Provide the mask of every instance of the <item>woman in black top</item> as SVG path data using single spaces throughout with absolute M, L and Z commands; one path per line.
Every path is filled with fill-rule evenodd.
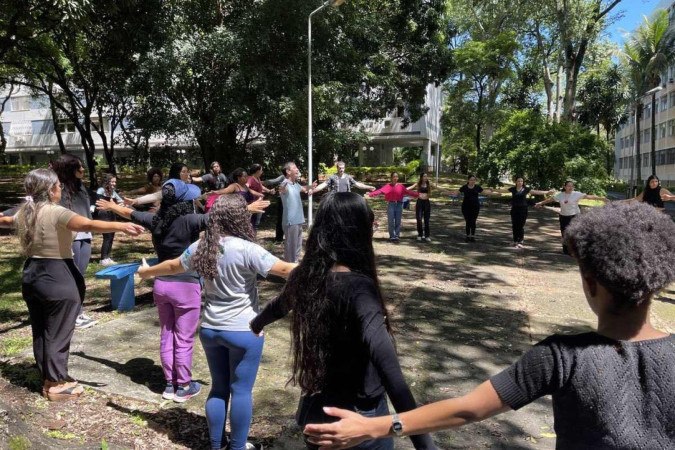
M 523 248 L 524 228 L 528 214 L 528 197 L 530 194 L 535 195 L 542 195 L 551 194 L 556 191 L 543 191 L 535 190 L 525 185 L 523 177 L 517 176 L 515 179 L 515 186 L 508 189 L 512 196 L 510 213 L 512 222 L 513 244 L 515 248 Z
M 416 190 L 419 194 L 415 208 L 418 235 L 417 240 L 423 242 L 431 242 L 429 229 L 430 213 L 430 199 L 432 187 L 426 172 L 422 172 L 420 175 L 419 181 L 407 188 L 410 190 Z
M 461 187 L 458 192 L 463 195 L 463 199 L 461 209 L 466 223 L 465 227 L 466 233 L 466 242 L 475 242 L 475 238 L 476 224 L 480 209 L 480 202 L 479 197 L 481 193 L 490 194 L 494 192 L 489 189 L 483 189 L 480 185 L 476 184 L 477 178 L 473 175 L 469 175 L 466 184 Z
M 667 201 L 673 195 L 665 188 L 661 187 L 659 178 L 655 175 L 650 175 L 646 182 L 644 190 L 633 199 L 642 202 L 646 203 L 659 209 L 663 210 L 665 206 L 663 202 L 665 197 Z
M 297 268 L 291 274 L 280 296 L 269 304 L 251 323 L 252 331 L 259 334 L 264 327 L 292 311 L 291 326 L 293 362 L 292 382 L 299 384 L 303 392 L 296 417 L 300 426 L 310 423 L 333 421 L 323 413 L 323 407 L 336 405 L 371 416 L 388 415 L 386 393 L 397 412 L 407 411 L 414 408 L 416 403 L 403 377 L 391 336 L 383 298 L 378 283 L 372 239 L 373 214 L 363 198 L 354 192 L 329 193 L 322 200 L 308 238 L 305 255 Z M 394 441 L 389 438 L 379 441 L 369 441 L 353 448 L 392 450 Z M 429 435 L 418 435 L 411 438 L 416 449 L 436 448 Z M 319 447 L 307 443 L 307 448 L 314 449 Z

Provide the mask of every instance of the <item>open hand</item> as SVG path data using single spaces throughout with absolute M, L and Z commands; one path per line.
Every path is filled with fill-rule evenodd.
M 132 236 L 137 236 L 144 232 L 144 230 L 145 230 L 143 226 L 132 223 L 128 222 L 130 223 L 123 223 L 122 225 L 123 227 L 121 231 L 126 234 Z
M 304 429 L 304 434 L 308 436 L 308 440 L 312 443 L 320 446 L 320 450 L 344 449 L 353 447 L 362 442 L 373 438 L 368 433 L 369 419 L 351 411 L 332 407 L 322 408 L 327 415 L 337 417 L 341 419 L 337 422 L 326 424 L 307 424 Z
M 136 204 L 136 200 L 131 198 L 123 197 L 124 204 L 127 206 L 133 206 Z
M 259 199 L 251 203 L 247 206 L 248 211 L 252 213 L 263 213 L 268 206 L 270 205 L 270 201 L 259 198 Z
M 100 199 L 96 201 L 96 205 L 97 209 L 104 211 L 110 211 L 115 204 L 113 201 L 109 200 Z

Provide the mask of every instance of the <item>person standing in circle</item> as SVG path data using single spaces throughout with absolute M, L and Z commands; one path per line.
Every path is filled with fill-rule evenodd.
M 356 181 L 352 176 L 345 173 L 346 164 L 342 161 L 336 161 L 336 167 L 337 173 L 329 176 L 327 180 L 316 186 L 309 189 L 308 195 L 312 195 L 321 191 L 327 187 L 330 192 L 350 192 L 353 187 L 369 191 L 374 191 L 375 187 Z
M 271 274 L 285 278 L 296 265 L 281 261 L 256 243 L 246 203 L 241 195 L 235 193 L 218 197 L 209 213 L 204 237 L 191 245 L 179 257 L 151 267 L 144 264 L 137 273 L 143 278 L 164 275 L 177 276 L 184 272 L 196 273 L 204 279 L 205 302 L 199 335 L 207 360 L 212 381 L 211 390 L 205 405 L 205 409 L 212 449 L 224 448 L 224 432 L 228 410 L 230 415 L 231 440 L 227 448 L 234 450 L 244 450 L 256 447 L 246 441 L 253 413 L 252 392 L 262 354 L 264 337 L 250 332 L 249 323 L 258 313 L 258 300 L 257 277 Z
M 383 194 L 388 204 L 387 211 L 389 238 L 390 242 L 399 242 L 400 238 L 400 233 L 403 205 L 403 197 L 407 195 L 411 197 L 418 197 L 419 193 L 407 189 L 404 185 L 398 182 L 399 177 L 397 172 L 391 172 L 391 182 L 378 189 L 366 193 L 364 197 L 374 197 Z
M 555 194 L 555 195 L 535 204 L 535 207 L 541 207 L 549 203 L 556 201 L 560 204 L 559 220 L 562 239 L 562 250 L 564 254 L 569 255 L 569 251 L 564 238 L 565 230 L 576 216 L 580 214 L 579 201 L 583 199 L 599 200 L 605 202 L 609 200 L 604 197 L 587 194 L 580 192 L 574 190 L 574 180 L 565 180 L 563 191 Z
M 424 171 L 420 175 L 419 181 L 407 188 L 410 190 L 416 190 L 419 194 L 415 207 L 418 237 L 417 240 L 423 242 L 431 242 L 429 222 L 430 222 L 430 213 L 431 207 L 430 200 L 431 192 L 434 187 L 429 180 L 428 174 Z
M 247 185 L 250 190 L 263 195 L 266 194 L 275 194 L 275 190 L 266 188 L 261 180 L 261 178 L 263 171 L 262 165 L 255 163 L 249 169 L 249 176 L 246 182 Z M 260 225 L 263 213 L 252 214 L 252 223 L 254 227 L 254 231 Z
M 668 190 L 661 186 L 659 178 L 655 175 L 650 175 L 646 181 L 644 190 L 634 198 L 628 201 L 638 201 L 643 202 L 662 210 L 665 208 L 664 201 L 669 201 L 673 194 Z
M 416 403 L 402 372 L 391 333 L 390 320 L 379 284 L 372 240 L 373 213 L 364 199 L 352 191 L 325 195 L 319 206 L 314 224 L 310 229 L 304 258 L 291 274 L 281 294 L 265 306 L 264 310 L 250 323 L 252 333 L 260 334 L 264 327 L 290 313 L 291 317 L 292 369 L 291 382 L 300 386 L 302 393 L 295 420 L 302 427 L 309 423 L 322 423 L 331 421 L 324 411 L 324 407 L 337 406 L 375 417 L 389 415 L 387 396 L 398 413 L 416 408 Z M 363 450 L 394 450 L 394 440 L 390 437 L 379 441 L 370 441 L 353 448 Z M 430 435 L 416 433 L 411 439 L 415 449 L 436 449 Z M 317 450 L 318 446 L 305 442 L 308 449 Z
M 111 174 L 104 174 L 104 186 L 99 188 L 96 193 L 97 195 L 97 199 L 111 200 L 122 206 L 124 201 L 118 194 L 116 190 L 117 177 Z M 110 257 L 115 234 L 116 233 L 103 233 L 103 241 L 101 246 L 100 259 L 100 264 L 104 266 L 109 266 L 117 263 Z M 97 215 L 97 220 L 110 221 L 116 221 L 116 215 L 110 211 L 99 211 Z
M 467 183 L 460 187 L 460 189 L 456 192 L 462 194 L 463 198 L 461 209 L 465 222 L 466 242 L 475 242 L 476 225 L 480 210 L 480 194 L 484 192 L 486 194 L 493 194 L 492 190 L 482 188 L 477 182 L 477 178 L 473 175 L 469 175 L 467 179 Z
M 52 162 L 52 168 L 63 185 L 63 189 L 59 204 L 64 207 L 88 219 L 92 220 L 92 210 L 89 192 L 83 182 L 85 170 L 81 159 L 71 154 L 63 154 L 56 160 Z M 84 277 L 91 257 L 91 246 L 92 236 L 91 232 L 83 231 L 77 233 L 72 244 L 74 262 Z M 85 314 L 82 302 L 76 323 L 76 329 L 85 329 L 93 326 L 98 322 Z
M 535 190 L 524 184 L 524 178 L 520 176 L 516 176 L 514 185 L 507 190 L 512 194 L 510 215 L 512 223 L 513 245 L 516 248 L 523 248 L 524 234 L 524 229 L 528 214 L 528 197 L 530 194 L 535 195 L 542 195 L 553 194 L 555 190 L 545 191 Z
M 91 220 L 60 205 L 62 193 L 61 184 L 55 172 L 49 169 L 37 169 L 28 173 L 24 181 L 26 194 L 25 201 L 15 215 L 0 218 L 0 225 L 16 227 L 23 254 L 27 257 L 23 267 L 22 282 L 22 294 L 28 310 L 31 324 L 34 357 L 43 382 L 42 395 L 52 401 L 63 401 L 78 398 L 83 392 L 84 388 L 69 376 L 68 367 L 70 344 L 86 288 L 83 274 L 74 262 L 72 244 L 75 233 L 82 232 L 96 233 L 121 232 L 135 236 L 143 231 L 142 227 L 130 223 L 110 222 Z

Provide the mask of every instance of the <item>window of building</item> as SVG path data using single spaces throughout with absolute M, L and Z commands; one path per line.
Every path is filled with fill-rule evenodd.
M 75 131 L 75 126 L 73 122 L 72 121 L 64 120 L 59 120 L 57 124 L 57 130 L 61 133 L 74 133 Z
M 646 153 L 642 155 L 643 160 L 642 165 L 644 167 L 648 167 L 649 165 L 650 157 L 650 153 Z
M 651 104 L 648 104 L 644 106 L 643 111 L 643 118 L 647 119 L 651 117 Z
M 658 135 L 659 139 L 662 139 L 666 137 L 666 122 L 659 124 L 659 133 Z
M 643 131 L 643 138 L 642 142 L 645 143 L 646 143 L 650 142 L 651 136 L 651 130 L 649 129 L 647 129 Z
M 669 107 L 675 107 L 675 91 L 669 94 Z
M 672 148 L 667 150 L 666 163 L 667 165 L 675 164 L 675 148 Z
M 666 95 L 664 95 L 660 97 L 660 111 L 665 111 L 668 107 L 668 96 Z
M 19 136 L 32 135 L 32 125 L 31 121 L 16 121 L 11 123 L 10 128 L 9 134 L 12 136 Z
M 656 164 L 659 165 L 665 165 L 666 163 L 666 152 L 665 150 L 661 150 L 656 153 Z
M 21 97 L 12 97 L 10 100 L 11 107 L 11 111 L 26 111 L 30 110 L 30 96 L 23 96 Z

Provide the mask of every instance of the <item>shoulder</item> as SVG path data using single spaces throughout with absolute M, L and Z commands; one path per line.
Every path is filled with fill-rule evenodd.
M 99 187 L 96 191 L 97 194 L 101 195 L 105 194 L 105 189 L 103 187 Z
M 507 189 L 509 190 L 508 191 L 512 193 L 516 193 L 516 189 L 515 187 L 511 187 Z

